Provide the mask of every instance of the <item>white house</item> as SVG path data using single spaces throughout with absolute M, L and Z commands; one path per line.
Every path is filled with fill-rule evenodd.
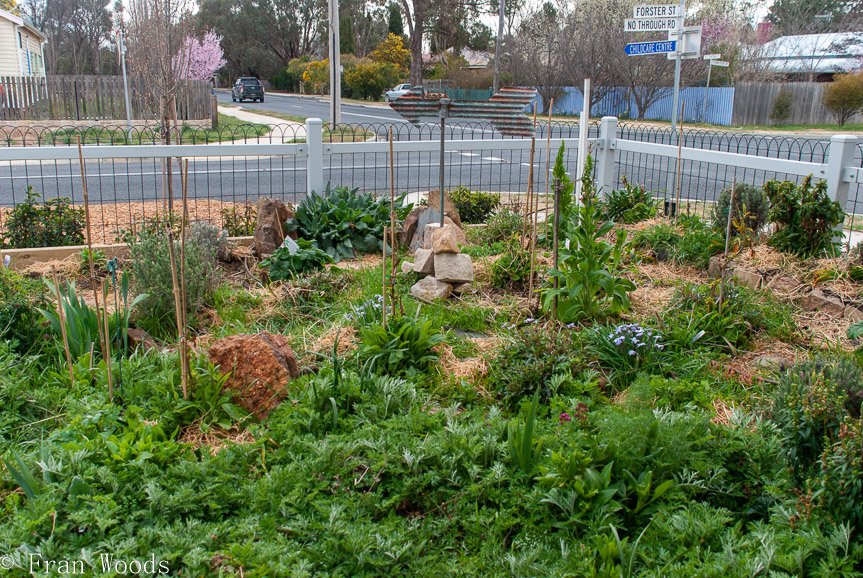
M 44 61 L 44 45 L 46 41 L 46 37 L 34 27 L 19 16 L 4 10 L 0 10 L 0 76 L 27 77 L 42 77 L 46 76 Z
M 805 80 L 809 79 L 828 80 L 836 73 L 856 71 L 863 66 L 863 32 L 846 32 L 802 35 L 781 37 L 765 43 L 757 48 L 750 49 L 750 59 L 763 61 L 769 71 L 791 77 L 799 77 Z

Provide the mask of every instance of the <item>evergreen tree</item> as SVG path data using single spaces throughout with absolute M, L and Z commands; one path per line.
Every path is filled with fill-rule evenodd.
M 404 28 L 401 10 L 397 3 L 390 3 L 388 7 L 389 12 L 388 21 L 388 33 L 398 36 L 404 36 Z

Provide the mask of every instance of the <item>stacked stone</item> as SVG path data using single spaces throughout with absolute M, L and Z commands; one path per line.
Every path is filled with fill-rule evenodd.
M 466 244 L 466 237 L 461 228 L 454 224 L 446 224 L 442 227 L 437 223 L 428 223 L 423 232 L 423 246 L 416 249 L 412 271 L 425 276 L 410 288 L 411 295 L 419 299 L 429 301 L 448 298 L 452 294 L 461 294 L 470 291 L 474 276 L 473 266 L 470 256 L 460 252 L 460 245 Z

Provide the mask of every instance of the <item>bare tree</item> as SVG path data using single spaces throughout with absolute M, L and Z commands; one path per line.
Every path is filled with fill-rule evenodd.
M 559 99 L 567 85 L 571 84 L 571 79 L 566 62 L 565 30 L 558 7 L 547 1 L 540 7 L 527 14 L 518 27 L 513 37 L 507 40 L 507 49 L 510 54 L 509 69 L 516 84 L 535 86 L 543 100 L 544 108 L 547 112 L 551 98 Z

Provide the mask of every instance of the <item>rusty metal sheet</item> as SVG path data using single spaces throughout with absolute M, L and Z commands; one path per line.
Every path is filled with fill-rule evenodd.
M 390 107 L 411 123 L 418 125 L 421 117 L 440 117 L 487 121 L 503 135 L 512 136 L 533 137 L 534 133 L 532 122 L 524 113 L 524 108 L 534 100 L 536 93 L 535 89 L 503 88 L 488 101 L 457 100 L 434 98 L 421 94 L 409 93 L 390 103 Z

